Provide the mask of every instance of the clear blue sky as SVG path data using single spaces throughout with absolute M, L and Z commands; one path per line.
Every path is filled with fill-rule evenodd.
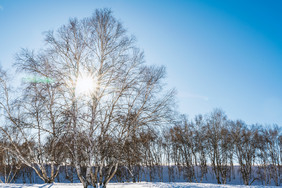
M 66 23 L 71 16 L 81 18 L 90 16 L 96 8 L 111 8 L 115 16 L 123 22 L 130 34 L 134 34 L 138 40 L 138 46 L 145 51 L 146 60 L 148 64 L 166 65 L 168 74 L 167 79 L 168 87 L 175 87 L 178 91 L 177 99 L 180 112 L 187 114 L 191 117 L 199 113 L 206 113 L 217 107 L 222 108 L 231 119 L 241 119 L 250 124 L 256 123 L 269 124 L 278 124 L 282 127 L 282 0 L 191 0 L 184 1 L 148 0 L 111 0 L 78 0 L 74 1 L 68 0 L 0 0 L 0 62 L 4 68 L 9 68 L 14 61 L 14 55 L 22 48 L 37 49 L 43 46 L 43 32 L 51 29 L 55 29 Z

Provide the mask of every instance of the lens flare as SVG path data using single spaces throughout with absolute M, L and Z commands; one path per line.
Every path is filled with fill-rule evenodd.
M 89 75 L 85 74 L 80 76 L 79 76 L 76 83 L 76 89 L 75 87 L 76 96 L 93 96 L 91 95 L 95 94 L 95 90 L 97 89 L 97 80 L 93 77 Z

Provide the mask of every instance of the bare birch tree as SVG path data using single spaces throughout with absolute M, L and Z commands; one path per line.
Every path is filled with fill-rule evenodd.
M 227 178 L 227 177 L 230 173 L 230 163 L 229 158 L 228 156 L 232 146 L 229 141 L 230 137 L 228 129 L 228 123 L 227 117 L 223 111 L 218 109 L 215 109 L 210 115 L 207 121 L 206 127 L 207 131 L 208 147 L 209 155 L 211 162 L 212 167 L 215 174 L 216 175 L 217 183 L 222 184 L 226 184 Z
M 7 139 L 10 147 L 5 148 L 19 160 L 24 164 L 34 169 L 37 175 L 46 183 L 52 183 L 57 175 L 58 175 L 60 166 L 63 159 L 58 156 L 56 145 L 60 139 L 60 134 L 62 130 L 63 121 L 63 117 L 61 109 L 58 105 L 58 98 L 57 85 L 52 83 L 46 82 L 44 80 L 51 76 L 49 61 L 41 55 L 36 56 L 31 52 L 24 50 L 17 58 L 17 66 L 19 70 L 30 74 L 34 77 L 41 76 L 42 78 L 28 82 L 22 84 L 22 92 L 18 92 L 16 96 L 14 91 L 12 93 L 7 81 L 3 78 L 1 84 L 1 90 L 3 93 L 0 104 L 3 110 L 3 115 L 6 120 L 5 122 L 6 126 L 1 126 L 1 132 Z M 10 97 L 15 95 L 14 100 Z M 48 150 L 50 152 L 47 152 L 47 145 L 49 145 Z
M 272 128 L 268 128 L 263 130 L 262 133 L 265 139 L 264 138 L 266 148 L 265 148 L 268 155 L 268 166 L 265 168 L 269 169 L 266 171 L 269 173 L 269 177 L 273 180 L 276 186 L 279 186 L 281 182 L 281 170 L 282 172 L 281 164 L 280 159 L 281 161 L 281 150 L 279 144 L 279 136 L 281 136 L 280 130 L 281 130 L 277 125 Z
M 257 138 L 258 134 L 257 130 L 253 127 L 254 128 L 250 129 L 241 121 L 236 121 L 232 131 L 233 141 L 234 139 L 235 150 L 235 154 L 237 157 L 240 167 L 240 171 L 245 185 L 250 185 L 257 179 L 254 175 L 254 170 L 253 168 L 256 157 L 257 145 Z
M 174 95 L 174 91 L 164 92 L 162 88 L 163 84 L 162 81 L 165 75 L 165 70 L 163 67 L 145 66 L 144 61 L 143 53 L 135 47 L 135 38 L 127 35 L 126 31 L 120 22 L 113 17 L 111 11 L 107 9 L 102 9 L 95 12 L 92 17 L 81 20 L 71 19 L 68 25 L 63 26 L 56 32 L 48 32 L 46 36 L 46 40 L 48 47 L 45 51 L 53 65 L 52 71 L 60 73 L 55 75 L 55 80 L 62 85 L 62 92 L 65 99 L 60 101 L 64 103 L 63 107 L 65 111 L 67 135 L 71 135 L 72 139 L 67 145 L 77 171 L 78 176 L 85 188 L 89 185 L 96 187 L 105 187 L 117 171 L 118 165 L 123 161 L 125 153 L 123 151 L 124 146 L 133 133 L 141 129 L 146 129 L 152 126 L 157 126 L 167 122 L 171 110 L 170 106 Z M 87 79 L 91 81 L 87 85 L 93 85 L 93 90 L 86 92 L 81 92 L 83 83 Z

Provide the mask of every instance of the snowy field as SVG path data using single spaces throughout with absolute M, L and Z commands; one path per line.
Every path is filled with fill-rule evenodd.
M 277 188 L 277 186 L 257 186 L 259 185 L 254 186 L 234 185 L 219 185 L 215 184 L 199 183 L 148 183 L 145 182 L 141 183 L 112 183 L 108 184 L 107 188 L 205 188 L 209 187 L 214 188 L 249 188 L 247 187 L 254 188 L 262 187 L 273 188 Z M 56 183 L 52 184 L 0 184 L 0 188 L 82 188 L 82 185 L 79 183 Z

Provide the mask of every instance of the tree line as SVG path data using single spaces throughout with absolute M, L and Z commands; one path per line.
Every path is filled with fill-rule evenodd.
M 166 131 L 164 135 L 165 141 L 165 146 L 168 147 L 168 159 L 178 166 L 179 165 L 184 169 L 187 179 L 191 182 L 202 182 L 204 177 L 209 173 L 214 174 L 218 184 L 225 184 L 232 179 L 236 175 L 235 168 L 237 166 L 241 177 L 245 185 L 250 185 L 255 181 L 260 181 L 265 185 L 270 185 L 272 181 L 276 186 L 281 185 L 281 177 L 282 169 L 281 165 L 282 159 L 282 139 L 281 128 L 276 125 L 267 128 L 260 125 L 246 125 L 243 121 L 239 120 L 234 121 L 228 120 L 226 115 L 222 110 L 216 109 L 205 117 L 201 115 L 196 116 L 194 120 L 189 122 L 184 115 L 180 122 Z M 208 172 L 208 167 L 211 167 L 211 172 Z
M 223 111 L 217 109 L 207 116 L 198 115 L 194 120 L 189 120 L 183 115 L 179 117 L 175 110 L 174 102 L 175 90 L 168 90 L 164 88 L 165 68 L 145 65 L 143 52 L 136 47 L 136 39 L 132 36 L 128 35 L 121 22 L 113 17 L 111 10 L 107 9 L 97 9 L 91 17 L 79 20 L 74 18 L 54 32 L 50 31 L 45 33 L 45 44 L 43 48 L 35 52 L 24 48 L 17 56 L 14 66 L 19 74 L 41 78 L 24 80 L 18 88 L 11 87 L 12 83 L 12 76 L 4 70 L 0 69 L 0 104 L 1 116 L 0 135 L 1 181 L 9 183 L 14 181 L 19 173 L 30 174 L 30 169 L 46 183 L 53 183 L 64 168 L 66 176 L 69 168 L 75 171 L 77 177 L 84 187 L 106 187 L 110 180 L 123 181 L 140 181 L 140 173 L 145 169 L 152 182 L 156 173 L 161 179 L 163 166 L 168 166 L 169 177 L 173 176 L 175 167 L 184 174 L 187 181 L 196 182 L 202 182 L 210 171 L 210 166 L 218 183 L 225 184 L 234 174 L 234 165 L 239 164 L 241 174 L 244 184 L 248 185 L 257 180 L 261 180 L 267 185 L 273 181 L 277 185 L 281 184 L 282 140 L 280 127 L 267 128 L 260 126 L 248 126 L 242 121 L 229 121 Z M 81 86 L 85 80 L 94 87 L 90 90 L 80 92 L 85 89 Z

